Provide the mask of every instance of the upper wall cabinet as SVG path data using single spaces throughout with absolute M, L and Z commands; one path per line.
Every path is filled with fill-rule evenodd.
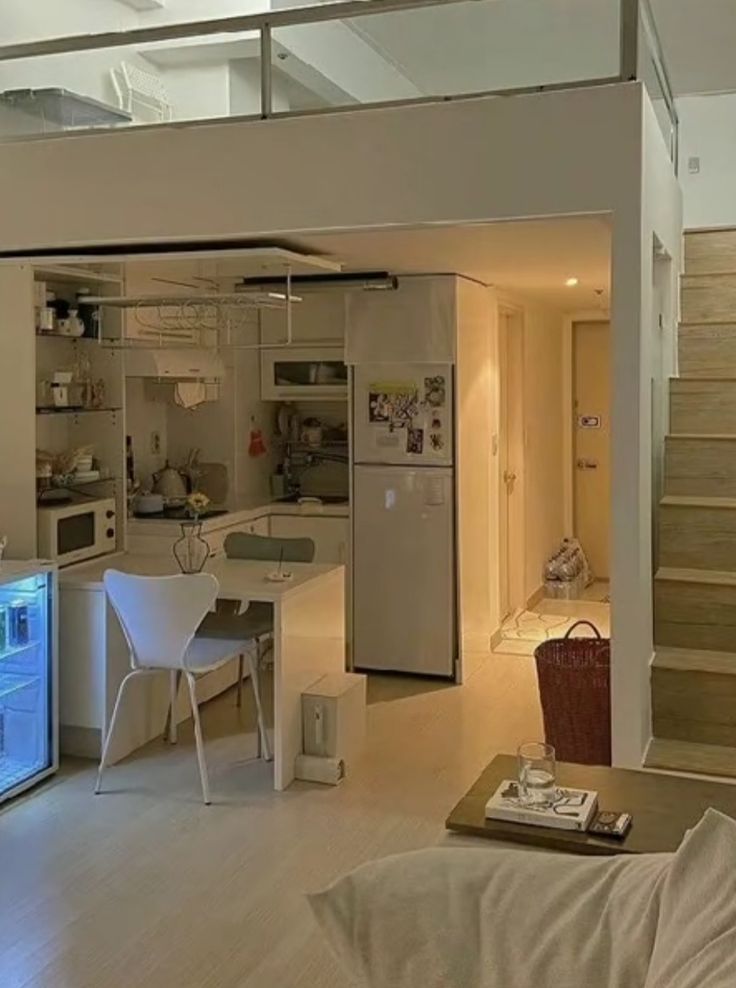
M 267 346 L 261 353 L 261 398 L 270 401 L 297 400 L 348 400 L 348 378 L 344 355 L 345 321 L 345 297 L 342 292 L 312 293 L 305 291 L 292 306 L 291 340 L 289 336 L 286 311 L 265 309 L 261 315 L 261 342 Z M 299 288 L 294 292 L 299 297 Z
M 292 342 L 296 345 L 303 343 L 307 345 L 322 344 L 340 347 L 344 346 L 345 328 L 346 297 L 343 292 L 335 290 L 323 293 L 305 291 L 300 295 L 299 286 L 294 286 L 294 294 L 302 300 L 292 304 Z M 287 316 L 285 309 L 264 309 L 261 315 L 261 340 L 263 344 L 280 344 L 286 342 L 288 333 Z
M 457 314 L 457 279 L 453 276 L 400 276 L 398 289 L 394 291 L 370 292 L 356 292 L 349 295 L 347 305 L 346 359 L 349 364 L 385 362 L 390 363 L 454 363 L 456 354 Z

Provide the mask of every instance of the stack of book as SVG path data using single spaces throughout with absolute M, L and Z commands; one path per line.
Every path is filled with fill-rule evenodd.
M 486 803 L 485 816 L 489 819 L 574 831 L 586 831 L 597 810 L 598 802 L 598 795 L 596 791 L 564 788 L 557 789 L 554 802 L 537 804 L 526 802 L 520 798 L 518 782 L 511 780 L 504 780 Z

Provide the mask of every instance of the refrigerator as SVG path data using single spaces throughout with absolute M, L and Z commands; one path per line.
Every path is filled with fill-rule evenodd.
M 454 677 L 457 653 L 453 370 L 452 364 L 423 363 L 356 364 L 353 370 L 352 418 L 353 466 L 353 663 L 355 668 Z
M 0 803 L 11 798 L 57 770 L 58 764 L 57 654 L 55 623 L 56 568 L 50 563 L 2 561 L 0 565 Z

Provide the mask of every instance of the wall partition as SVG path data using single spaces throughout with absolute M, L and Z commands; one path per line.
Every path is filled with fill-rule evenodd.
M 32 5 L 23 0 L 0 0 L 0 140 L 87 130 L 172 124 L 199 120 L 259 118 L 415 101 L 429 101 L 607 83 L 643 77 L 657 105 L 663 132 L 674 150 L 677 121 L 667 75 L 648 0 L 342 0 L 299 7 L 286 0 L 210 0 L 205 21 L 198 0 L 40 0 Z

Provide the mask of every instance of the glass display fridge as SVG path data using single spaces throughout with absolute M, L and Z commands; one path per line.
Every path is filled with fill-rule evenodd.
M 0 802 L 11 798 L 58 769 L 57 640 L 55 615 L 56 601 L 56 569 L 52 563 L 3 561 L 0 565 Z

